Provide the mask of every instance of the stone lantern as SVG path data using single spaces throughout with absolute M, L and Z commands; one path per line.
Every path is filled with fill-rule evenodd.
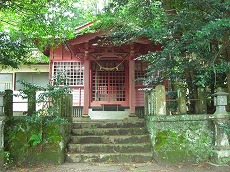
M 229 137 L 225 130 L 223 128 L 224 125 L 227 126 L 229 125 L 229 121 L 230 115 L 229 116 L 226 110 L 227 100 L 228 93 L 224 92 L 223 92 L 221 88 L 217 88 L 217 91 L 214 95 L 213 93 L 214 99 L 214 104 L 216 107 L 216 111 L 215 111 L 213 120 L 215 131 L 215 148 L 213 151 L 212 161 L 215 163 L 220 164 L 227 162 L 229 162 L 230 154 L 230 146 Z
M 227 110 L 226 112 L 227 99 L 228 93 L 221 91 L 223 90 L 219 87 L 218 86 L 217 91 L 214 95 L 213 93 L 214 99 L 214 105 L 216 106 L 216 110 L 214 114 L 214 116 L 220 117 L 223 116 L 228 115 Z

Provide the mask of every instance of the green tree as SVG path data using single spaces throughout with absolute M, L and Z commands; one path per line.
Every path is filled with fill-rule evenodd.
M 179 80 L 186 84 L 191 94 L 196 96 L 196 86 L 210 86 L 213 92 L 215 87 L 223 85 L 228 77 L 228 88 L 230 93 L 230 76 L 229 71 L 230 43 L 229 39 L 230 33 L 230 0 L 140 0 L 113 0 L 107 8 L 107 14 L 100 16 L 103 18 L 102 23 L 108 28 L 112 28 L 113 38 L 121 43 L 133 40 L 140 36 L 147 37 L 155 43 L 162 45 L 162 51 L 151 53 L 141 58 L 149 61 L 149 76 L 156 72 L 160 72 L 163 74 L 158 79 L 159 83 L 164 78 L 170 79 L 173 83 Z M 150 76 L 147 80 L 149 83 L 156 82 Z M 113 21 L 114 25 L 109 21 Z M 122 40 L 118 38 L 123 38 Z
M 95 6 L 89 6 L 98 2 L 95 0 L 85 0 L 81 1 L 77 0 L 39 0 L 35 1 L 31 0 L 5 0 L 0 2 L 0 45 L 1 43 L 0 52 L 0 66 L 5 67 L 11 66 L 12 67 L 17 68 L 20 63 L 40 61 L 46 59 L 44 55 L 39 58 L 33 58 L 30 53 L 34 53 L 34 48 L 39 49 L 36 51 L 45 52 L 46 55 L 47 48 L 53 47 L 65 40 L 72 39 L 75 35 L 74 28 L 92 19 L 96 13 L 92 13 L 97 10 Z M 88 6 L 82 5 L 87 2 L 90 2 Z

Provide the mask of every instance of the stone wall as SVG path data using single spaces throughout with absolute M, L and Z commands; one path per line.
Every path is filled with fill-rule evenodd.
M 230 113 L 226 111 L 227 99 L 228 93 L 224 92 L 221 88 L 217 88 L 216 93 L 212 95 L 214 99 L 214 105 L 216 106 L 216 110 L 214 114 L 206 115 L 207 109 L 205 92 L 202 88 L 198 90 L 198 99 L 196 108 L 198 113 L 204 113 L 201 115 L 186 115 L 187 111 L 186 104 L 186 93 L 185 88 L 182 87 L 177 90 L 178 95 L 177 100 L 178 106 L 176 116 L 172 115 L 168 115 L 165 105 L 166 103 L 165 97 L 166 97 L 164 86 L 161 85 L 146 93 L 145 113 L 145 117 L 150 134 L 154 152 L 154 157 L 158 162 L 173 163 L 188 162 L 186 161 L 195 162 L 205 161 L 210 159 L 213 163 L 222 164 L 230 163 Z
M 50 120 L 46 122 L 44 120 L 41 125 L 41 121 L 35 121 L 31 118 L 23 117 L 15 117 L 7 121 L 5 128 L 5 151 L 9 152 L 10 157 L 14 163 L 25 164 L 32 164 L 51 163 L 60 164 L 64 162 L 66 146 L 70 131 L 71 131 L 71 124 L 67 123 L 68 124 L 60 124 L 60 122 Z
M 146 121 L 148 130 L 150 134 L 154 153 L 154 158 L 157 162 L 162 163 L 167 163 L 196 162 L 207 161 L 212 157 L 214 145 L 214 127 L 212 121 L 208 115 L 183 115 L 179 116 L 150 116 L 146 117 Z

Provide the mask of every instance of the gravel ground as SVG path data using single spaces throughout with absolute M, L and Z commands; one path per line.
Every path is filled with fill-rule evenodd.
M 25 167 L 15 167 L 10 169 L 4 170 L 2 171 L 7 172 L 230 172 L 230 166 L 227 165 L 223 166 L 219 166 L 212 164 L 206 164 L 208 163 L 196 165 L 198 164 L 188 164 L 166 165 L 161 165 L 154 163 L 129 164 L 105 164 L 93 163 L 95 164 L 89 163 L 64 163 L 66 164 L 58 165 L 46 165 L 38 166 L 40 165 L 35 166 Z

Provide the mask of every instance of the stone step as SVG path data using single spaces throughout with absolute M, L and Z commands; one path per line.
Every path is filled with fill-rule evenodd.
M 126 163 L 132 162 L 139 163 L 148 162 L 152 160 L 152 155 L 150 139 L 146 129 L 145 124 L 143 120 L 133 121 L 135 120 L 127 121 L 129 120 L 101 121 L 91 121 L 85 122 L 74 122 L 73 126 L 71 139 L 69 140 L 68 147 L 68 151 L 66 155 L 66 162 L 103 162 Z
M 100 153 L 98 152 L 105 153 L 128 153 L 133 152 L 138 153 L 148 153 L 151 151 L 151 147 L 150 143 L 142 143 L 138 144 L 69 144 L 68 152 L 75 153 Z
M 150 142 L 149 137 L 148 135 L 137 135 L 131 136 L 127 135 L 119 136 L 113 136 L 104 135 L 100 136 L 71 136 L 70 144 L 85 144 L 89 143 L 100 144 L 117 144 L 140 143 L 148 143 Z
M 137 128 L 102 128 L 92 129 L 86 128 L 78 129 L 74 129 L 73 128 L 72 133 L 74 136 L 79 135 L 88 135 L 86 136 L 93 135 L 124 135 L 138 135 L 147 134 L 147 132 L 146 128 L 140 128 L 135 127 Z
M 138 163 L 142 163 L 152 161 L 152 153 L 150 152 L 148 153 L 104 153 L 100 154 L 96 153 L 91 153 L 85 154 L 87 153 L 81 154 L 67 154 L 66 157 L 66 161 L 69 163 L 86 163 L 95 162 L 120 163 L 132 163 L 130 162 Z
M 134 128 L 139 127 L 141 128 L 145 126 L 144 121 L 131 121 L 127 122 L 123 121 L 91 121 L 89 122 L 74 122 L 73 125 L 73 129 L 86 128 L 90 129 L 105 128 Z

